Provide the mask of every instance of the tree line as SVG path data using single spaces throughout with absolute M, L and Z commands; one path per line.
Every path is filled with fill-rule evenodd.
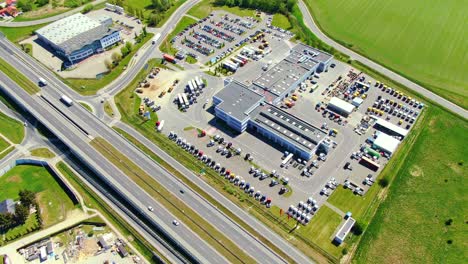
M 14 227 L 21 225 L 25 223 L 29 216 L 30 210 L 33 207 L 35 207 L 38 215 L 39 224 L 42 225 L 42 219 L 40 216 L 40 212 L 38 204 L 36 200 L 36 193 L 28 190 L 21 190 L 19 193 L 19 198 L 20 196 L 19 202 L 15 207 L 15 214 L 10 213 L 6 213 L 0 214 L 0 230 L 5 231 Z
M 295 4 L 296 4 L 297 0 L 215 0 L 214 3 L 216 5 L 223 6 L 225 5 L 231 7 L 237 6 L 242 8 L 246 8 L 257 9 L 269 13 L 277 13 L 288 14 L 292 9 Z

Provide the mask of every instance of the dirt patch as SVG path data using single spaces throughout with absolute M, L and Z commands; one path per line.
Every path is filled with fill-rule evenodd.
M 457 163 L 450 163 L 448 166 L 457 174 L 462 174 L 463 172 L 464 165 L 460 165 Z
M 170 88 L 173 84 L 176 79 L 180 80 L 183 76 L 183 74 L 169 70 L 165 69 L 160 69 L 158 74 L 153 78 L 146 77 L 147 83 L 141 87 L 138 87 L 141 89 L 141 93 L 138 94 L 142 97 L 147 97 L 152 100 L 157 101 L 162 91 L 168 93 Z
M 78 259 L 81 260 L 85 259 L 89 256 L 93 256 L 99 249 L 99 247 L 96 240 L 92 239 L 85 239 L 83 245 L 83 249 L 80 251 Z
M 410 170 L 410 175 L 414 176 L 415 177 L 423 176 L 424 174 L 423 170 L 418 166 L 414 165 L 413 165 Z
M 18 183 L 22 182 L 22 180 L 20 176 L 18 175 L 14 175 L 10 177 L 7 180 L 7 182 L 11 182 Z

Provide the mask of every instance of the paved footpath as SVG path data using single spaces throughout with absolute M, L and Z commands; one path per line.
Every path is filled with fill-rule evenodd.
M 301 0 L 298 3 L 300 9 L 303 15 L 304 21 L 307 26 L 317 37 L 327 44 L 339 51 L 349 56 L 351 59 L 356 60 L 386 76 L 397 82 L 398 82 L 429 99 L 437 103 L 455 113 L 465 118 L 468 118 L 468 111 L 419 85 L 373 61 L 345 47 L 333 40 L 322 32 L 315 22 L 312 16 L 304 2 Z

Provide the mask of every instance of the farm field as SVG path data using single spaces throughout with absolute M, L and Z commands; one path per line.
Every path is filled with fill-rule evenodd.
M 65 219 L 67 213 L 74 208 L 73 202 L 55 179 L 44 167 L 25 165 L 21 165 L 15 167 L 0 177 L 0 201 L 10 198 L 15 200 L 18 199 L 18 192 L 23 189 L 25 189 L 36 192 L 36 198 L 42 210 L 41 216 L 45 227 L 52 225 Z
M 364 235 L 358 248 L 354 259 L 354 263 L 460 263 L 461 259 L 467 259 L 467 243 L 465 238 L 468 228 L 465 221 L 468 213 L 466 206 L 468 202 L 466 191 L 468 187 L 466 180 L 468 172 L 466 162 L 468 151 L 464 146 L 468 141 L 468 122 L 438 107 L 428 109 L 427 117 L 421 132 L 406 157 L 402 167 L 397 171 L 393 182 L 388 192 L 386 200 L 382 203 L 374 218 Z
M 468 54 L 466 49 L 468 42 L 467 16 L 468 8 L 466 2 L 453 0 L 432 2 L 429 6 L 426 1 L 419 0 L 411 1 L 398 0 L 382 1 L 356 0 L 305 0 L 315 19 L 323 31 L 342 44 L 415 81 L 434 92 L 463 107 L 468 109 L 468 76 L 465 69 L 468 64 Z

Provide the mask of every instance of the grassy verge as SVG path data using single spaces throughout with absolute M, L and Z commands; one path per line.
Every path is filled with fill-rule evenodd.
M 197 59 L 191 56 L 186 56 L 185 61 L 190 64 L 194 64 L 197 63 Z
M 185 28 L 194 23 L 198 21 L 190 17 L 185 16 L 181 18 L 181 19 L 177 24 L 173 31 L 168 35 L 167 36 L 161 44 L 159 48 L 162 52 L 174 55 L 177 51 L 172 45 L 170 42 L 172 38 L 173 38 Z
M 5 157 L 15 149 L 16 148 L 12 146 L 10 147 L 2 152 L 1 152 L 0 156 L 0 160 L 1 160 Z
M 110 72 L 99 79 L 77 79 L 73 78 L 65 79 L 65 82 L 69 84 L 74 90 L 83 95 L 96 95 L 97 91 L 106 86 L 121 75 L 125 67 L 127 67 L 131 59 L 137 51 L 155 35 L 149 32 L 144 39 L 139 43 L 135 44 L 133 50 Z
M 0 58 L 0 71 L 1 71 L 14 81 L 21 87 L 30 94 L 34 94 L 40 91 L 39 87 L 34 83 L 19 72 L 5 61 L 4 60 Z
M 56 155 L 47 148 L 37 148 L 30 151 L 30 152 L 32 156 L 40 157 L 45 158 L 52 158 Z
M 254 17 L 255 15 L 255 11 L 251 9 L 240 8 L 238 7 L 219 6 L 215 6 L 214 4 L 215 0 L 204 0 L 199 3 L 189 10 L 188 14 L 198 18 L 203 18 L 207 16 L 212 12 L 215 10 L 223 10 L 242 17 L 247 16 Z
M 14 143 L 17 144 L 21 143 L 24 137 L 25 129 L 24 131 L 24 126 L 21 122 L 6 115 L 1 112 L 0 113 L 0 134 L 4 135 L 7 138 Z
M 92 113 L 93 111 L 92 107 L 86 103 L 82 102 L 79 102 L 80 104 L 81 105 L 85 108 L 90 112 Z
M 33 35 L 34 35 L 34 31 L 47 25 L 48 24 L 39 24 L 41 25 L 37 25 L 26 27 L 17 27 L 13 28 L 7 27 L 0 27 L 0 32 L 1 32 L 11 41 L 15 43 L 17 43 Z
M 10 144 L 5 140 L 1 137 L 0 138 L 0 153 L 7 149 L 9 146 L 10 148 Z
M 172 174 L 176 176 L 186 184 L 194 191 L 202 196 L 206 199 L 230 218 L 234 221 L 240 225 L 250 233 L 255 236 L 272 249 L 279 254 L 289 262 L 293 262 L 293 260 L 291 259 L 283 252 L 249 225 L 226 208 L 220 203 L 200 188 L 181 173 L 170 165 L 141 143 L 136 139 L 121 129 L 114 126 L 114 129 L 149 156 Z M 194 129 L 192 126 L 190 129 Z
M 168 260 L 145 240 L 141 235 L 122 218 L 108 205 L 90 188 L 76 175 L 73 172 L 64 162 L 59 162 L 56 166 L 61 173 L 80 194 L 83 199 L 86 206 L 92 208 L 99 210 L 102 214 L 112 225 L 118 229 L 120 233 L 127 237 L 130 242 L 138 251 L 144 257 L 148 260 L 152 259 L 154 254 L 156 254 L 168 263 Z
M 274 26 L 282 28 L 288 30 L 292 28 L 291 24 L 287 16 L 284 15 L 279 13 L 277 13 L 273 15 L 272 23 L 271 21 L 272 26 Z
M 254 262 L 253 259 L 221 232 L 214 227 L 207 221 L 161 185 L 153 178 L 110 144 L 102 138 L 96 138 L 91 141 L 91 145 L 150 195 L 179 219 L 200 237 L 225 257 L 232 263 Z
M 105 102 L 104 103 L 104 107 L 103 105 L 105 113 L 109 116 L 112 117 L 114 116 L 114 113 L 112 108 L 109 102 L 107 101 Z

